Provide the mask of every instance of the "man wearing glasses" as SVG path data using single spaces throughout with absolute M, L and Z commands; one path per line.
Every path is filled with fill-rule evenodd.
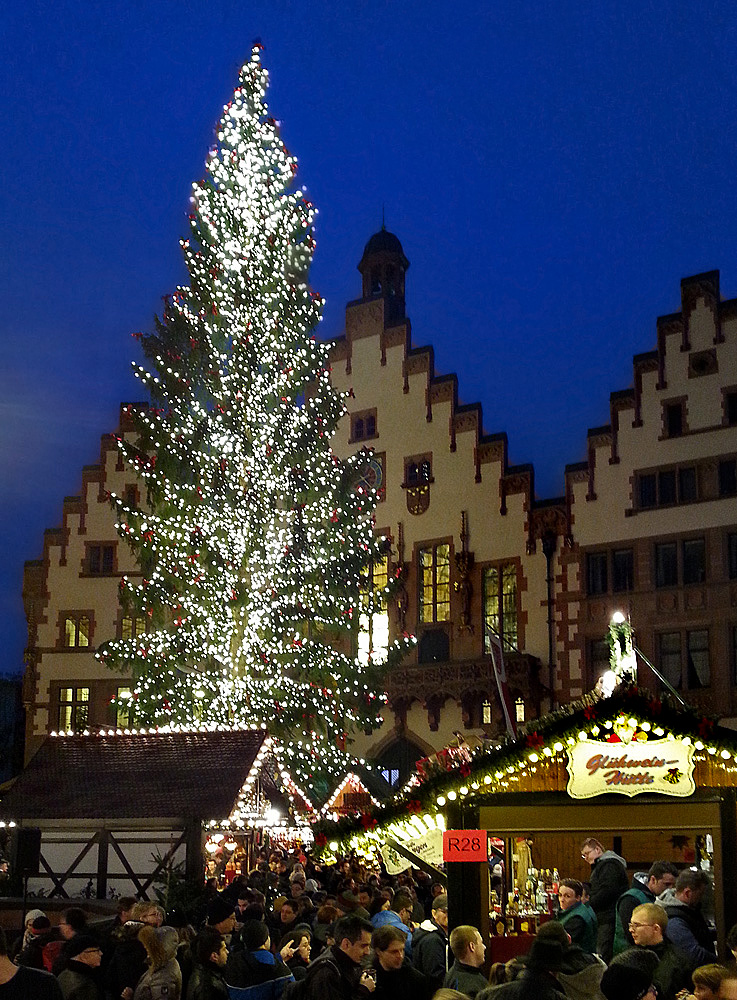
M 607 964 L 612 960 L 615 929 L 616 905 L 619 898 L 629 888 L 629 880 L 627 875 L 625 859 L 611 850 L 605 850 L 604 846 L 595 838 L 588 838 L 582 843 L 581 856 L 591 867 L 590 892 L 590 904 L 596 915 L 598 923 L 597 942 L 597 952 Z
M 668 917 L 664 907 L 654 903 L 647 903 L 635 907 L 630 918 L 629 927 L 636 949 L 646 949 L 654 953 L 658 958 L 658 964 L 653 975 L 653 981 L 657 988 L 660 1000 L 675 1000 L 676 994 L 683 989 L 690 989 L 690 966 L 687 956 L 665 938 L 665 930 L 668 924 Z

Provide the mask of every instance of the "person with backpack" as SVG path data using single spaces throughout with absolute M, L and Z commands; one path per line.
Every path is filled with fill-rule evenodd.
M 444 893 L 436 896 L 432 903 L 431 919 L 423 921 L 414 932 L 412 944 L 412 960 L 415 968 L 432 981 L 436 989 L 441 989 L 448 967 L 448 896 Z

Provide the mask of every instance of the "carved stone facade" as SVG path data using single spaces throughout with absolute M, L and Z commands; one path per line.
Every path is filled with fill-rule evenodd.
M 379 762 L 393 780 L 401 780 L 416 759 L 453 742 L 455 734 L 495 736 L 505 729 L 491 652 L 502 643 L 510 697 L 528 719 L 591 688 L 605 665 L 602 642 L 613 610 L 629 613 L 642 651 L 683 689 L 684 696 L 706 709 L 737 715 L 734 691 L 737 631 L 737 301 L 720 302 L 717 272 L 683 281 L 683 312 L 657 321 L 657 350 L 634 357 L 633 388 L 611 394 L 609 424 L 588 431 L 587 461 L 566 467 L 564 496 L 547 500 L 535 499 L 533 467 L 508 465 L 506 432 L 485 433 L 480 404 L 459 405 L 456 375 L 435 375 L 432 347 L 413 347 L 405 306 L 406 259 L 397 238 L 383 231 L 368 242 L 361 261 L 363 297 L 347 305 L 345 333 L 331 344 L 332 378 L 339 390 L 353 390 L 333 446 L 343 456 L 367 446 L 374 454 L 366 475 L 381 488 L 375 528 L 389 539 L 388 573 L 399 585 L 387 609 L 390 638 L 407 631 L 417 636 L 417 645 L 388 681 L 389 706 L 380 731 L 358 736 L 352 750 Z M 28 710 L 26 744 L 29 755 L 49 731 L 82 721 L 89 726 L 113 724 L 110 698 L 127 682 L 102 669 L 92 656 L 95 646 L 125 629 L 145 628 L 145 623 L 124 621 L 116 599 L 118 576 L 137 572 L 126 547 L 119 543 L 106 493 L 138 489 L 119 462 L 113 436 L 105 435 L 98 465 L 85 468 L 81 496 L 65 499 L 62 527 L 46 533 L 42 560 L 26 565 L 24 598 L 29 630 L 24 697 Z M 640 683 L 655 686 L 654 677 L 642 666 Z

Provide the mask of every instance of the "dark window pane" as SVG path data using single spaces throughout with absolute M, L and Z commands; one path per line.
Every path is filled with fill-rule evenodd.
M 733 459 L 719 462 L 719 496 L 732 496 L 737 494 L 737 460 Z
M 113 573 L 113 560 L 114 550 L 113 546 L 105 546 L 102 551 L 102 573 Z
M 624 550 L 615 550 L 612 555 L 613 592 L 617 592 L 628 591 L 633 589 L 633 549 L 626 549 Z
M 687 467 L 679 470 L 678 477 L 679 500 L 682 503 L 696 502 L 697 498 L 697 486 L 696 469 L 693 467 Z
M 376 421 L 375 416 L 371 415 L 365 418 L 365 431 L 366 437 L 371 437 L 375 436 L 376 432 Z
M 101 567 L 101 550 L 100 546 L 90 546 L 88 550 L 88 572 L 92 574 L 99 574 Z
M 705 580 L 705 543 L 704 539 L 691 539 L 683 542 L 683 580 L 684 584 L 691 584 L 700 583 Z
M 639 505 L 642 509 L 656 506 L 656 479 L 654 474 L 649 474 L 639 476 Z
M 607 553 L 605 552 L 587 554 L 587 594 L 594 595 L 606 593 L 608 589 L 607 570 Z
M 666 409 L 666 432 L 668 437 L 677 437 L 683 435 L 683 406 L 679 403 L 669 404 Z
M 695 630 L 687 632 L 687 686 L 692 689 L 710 686 L 710 669 L 708 639 L 708 630 Z
M 672 686 L 677 688 L 681 686 L 681 636 L 679 632 L 661 633 L 658 637 L 659 667 L 661 672 Z
M 676 477 L 675 470 L 670 470 L 659 473 L 658 480 L 658 500 L 660 505 L 674 504 L 676 501 Z
M 737 579 L 737 534 L 730 534 L 728 537 L 728 574 L 730 579 Z
M 420 638 L 418 645 L 418 663 L 445 662 L 449 660 L 449 640 L 446 632 L 439 630 L 431 630 L 424 633 Z
M 734 425 L 737 424 L 737 392 L 730 392 L 726 394 L 725 405 L 727 420 L 730 425 Z
M 655 565 L 656 587 L 660 587 L 673 586 L 677 585 L 677 551 L 675 543 L 663 543 L 655 545 Z

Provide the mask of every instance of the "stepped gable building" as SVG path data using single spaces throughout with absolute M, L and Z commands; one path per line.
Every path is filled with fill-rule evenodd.
M 734 692 L 737 655 L 737 301 L 720 303 L 717 272 L 683 280 L 683 312 L 658 320 L 657 350 L 634 358 L 634 388 L 612 394 L 610 424 L 588 432 L 588 460 L 566 468 L 564 497 L 537 501 L 532 465 L 509 465 L 506 433 L 485 434 L 480 404 L 460 405 L 456 375 L 436 375 L 432 347 L 413 347 L 405 305 L 405 280 L 409 264 L 397 237 L 383 229 L 368 241 L 359 265 L 363 295 L 347 305 L 345 333 L 331 343 L 332 379 L 340 390 L 352 390 L 348 412 L 333 442 L 340 455 L 367 448 L 365 475 L 379 490 L 375 529 L 388 538 L 386 560 L 369 568 L 366 588 L 381 589 L 391 576 L 400 586 L 381 612 L 361 613 L 358 657 L 378 656 L 391 638 L 406 631 L 417 635 L 417 645 L 388 681 L 389 706 L 382 729 L 359 737 L 350 749 L 379 763 L 383 775 L 395 786 L 410 773 L 416 760 L 458 739 L 504 732 L 504 721 L 490 653 L 502 644 L 513 710 L 526 719 L 591 689 L 607 665 L 606 630 L 614 609 L 630 616 L 641 649 L 688 700 L 718 714 L 737 715 Z M 139 572 L 117 534 L 107 492 L 138 497 L 139 484 L 120 463 L 114 435 L 104 435 L 99 464 L 84 468 L 81 495 L 64 500 L 62 527 L 46 532 L 42 560 L 25 564 L 24 599 L 29 631 L 24 697 L 27 709 L 26 758 L 40 746 L 48 732 L 127 724 L 124 708 L 114 711 L 109 699 L 130 687 L 128 679 L 105 670 L 94 658 L 94 649 L 108 638 L 145 631 L 146 621 L 123 616 L 117 600 L 119 576 Z M 656 678 L 641 666 L 639 683 L 656 688 Z M 119 434 L 131 431 L 123 406 Z
M 720 716 L 737 716 L 737 319 L 737 300 L 720 301 L 718 271 L 683 279 L 681 284 L 682 310 L 657 320 L 657 349 L 633 358 L 633 388 L 610 394 L 610 423 L 588 431 L 588 460 L 567 467 L 565 476 L 568 531 L 575 544 L 562 552 L 557 576 L 558 650 L 556 688 L 564 701 L 592 687 L 609 661 L 604 634 L 612 613 L 619 610 L 632 621 L 638 647 L 687 701 Z M 646 665 L 639 664 L 639 683 L 655 690 L 658 682 Z

